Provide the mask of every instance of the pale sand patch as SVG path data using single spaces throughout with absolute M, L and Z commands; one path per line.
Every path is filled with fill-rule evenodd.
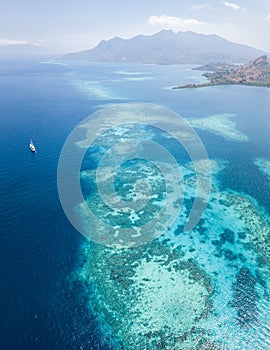
M 236 122 L 231 119 L 235 117 L 235 114 L 224 113 L 220 114 L 213 115 L 203 118 L 196 118 L 188 119 L 188 121 L 192 127 L 210 131 L 227 139 L 235 141 L 248 141 L 248 137 L 243 133 L 241 131 L 237 130 L 237 126 Z
M 265 174 L 270 178 L 270 161 L 269 159 L 257 158 L 254 162 L 254 163 L 260 170 L 261 171 Z
M 205 306 L 205 301 L 208 294 L 206 288 L 198 281 L 194 281 L 188 269 L 177 270 L 177 265 L 173 262 L 166 266 L 161 261 L 160 257 L 149 261 L 143 259 L 135 270 L 135 276 L 131 279 L 135 282 L 133 286 L 135 292 L 137 296 L 137 303 L 132 311 L 137 315 L 135 323 L 132 325 L 131 332 L 138 335 L 150 332 L 158 332 L 167 328 L 168 336 L 172 337 L 176 337 L 183 332 L 187 332 L 194 324 L 196 318 L 199 318 Z

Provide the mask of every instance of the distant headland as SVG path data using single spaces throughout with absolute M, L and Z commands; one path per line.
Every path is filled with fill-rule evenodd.
M 202 75 L 207 78 L 209 82 L 198 84 L 190 84 L 182 85 L 174 87 L 174 89 L 193 88 L 205 87 L 209 86 L 228 85 L 244 85 L 255 86 L 270 87 L 270 60 L 265 54 L 243 65 L 235 65 L 224 63 L 218 63 L 208 64 L 193 69 L 208 71 Z

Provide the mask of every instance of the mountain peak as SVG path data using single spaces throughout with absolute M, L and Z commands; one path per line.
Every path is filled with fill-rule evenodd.
M 253 61 L 253 64 L 258 64 L 265 63 L 269 60 L 268 59 L 267 55 L 263 55 L 259 57 Z
M 243 66 L 246 69 L 254 69 L 268 67 L 269 70 L 270 64 L 270 59 L 266 56 L 268 55 L 263 55 L 253 60 L 251 60 Z

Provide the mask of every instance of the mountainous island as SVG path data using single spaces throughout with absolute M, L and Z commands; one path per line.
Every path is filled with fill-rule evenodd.
M 233 43 L 217 35 L 205 35 L 189 31 L 176 33 L 171 30 L 163 30 L 152 35 L 139 35 L 130 39 L 114 38 L 107 41 L 103 40 L 96 47 L 92 49 L 65 55 L 61 60 L 68 61 L 108 62 L 121 62 L 151 64 L 205 64 L 210 62 L 243 63 L 251 59 L 267 54 L 267 53 L 245 45 Z
M 205 70 L 208 71 L 202 75 L 207 78 L 208 82 L 200 84 L 190 84 L 174 87 L 174 89 L 191 88 L 205 87 L 209 86 L 226 85 L 244 85 L 257 86 L 270 87 L 270 60 L 265 54 L 256 59 L 252 60 L 247 63 L 243 65 L 233 65 L 225 63 L 217 63 L 209 64 L 195 68 L 195 69 L 200 70 Z

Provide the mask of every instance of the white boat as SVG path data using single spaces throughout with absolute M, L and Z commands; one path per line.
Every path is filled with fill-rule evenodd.
M 32 140 L 30 140 L 29 147 L 32 152 L 36 152 L 36 149 L 34 145 Z

